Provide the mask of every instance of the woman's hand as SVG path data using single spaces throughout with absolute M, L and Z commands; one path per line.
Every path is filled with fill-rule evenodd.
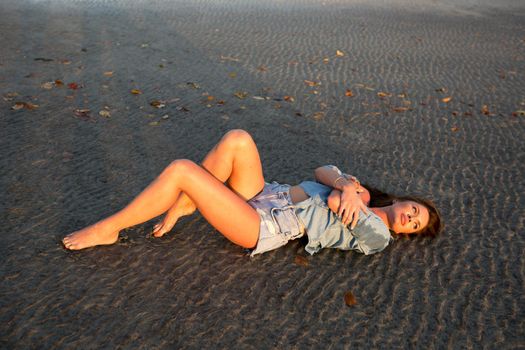
M 359 212 L 361 211 L 366 212 L 367 208 L 358 192 L 363 192 L 362 188 L 357 188 L 352 184 L 344 187 L 342 192 L 337 190 L 332 191 L 328 199 L 328 207 L 341 218 L 343 224 L 347 225 L 351 223 L 351 229 L 356 227 L 359 217 Z

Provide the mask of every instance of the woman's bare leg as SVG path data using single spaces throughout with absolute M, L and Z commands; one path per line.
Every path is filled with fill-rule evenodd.
M 245 130 L 232 130 L 225 134 L 206 156 L 202 163 L 202 165 L 207 171 L 221 182 L 227 182 L 229 187 L 242 198 L 246 200 L 251 198 L 261 191 L 264 186 L 264 178 L 259 154 L 256 145 L 251 137 Z M 162 221 L 154 226 L 153 233 L 154 237 L 161 237 L 172 229 L 180 217 L 192 214 L 195 210 L 195 205 L 191 199 L 182 191 L 174 204 L 167 212 Z
M 227 238 L 236 244 L 248 248 L 254 247 L 258 238 L 260 219 L 256 211 L 242 198 L 227 187 L 204 169 L 191 161 L 182 159 L 173 162 L 141 193 L 128 205 L 124 209 L 94 225 L 66 236 L 63 241 L 66 248 L 76 250 L 98 245 L 114 243 L 118 238 L 118 232 L 123 229 L 149 220 L 163 213 L 171 207 L 182 191 L 193 201 L 206 220 Z

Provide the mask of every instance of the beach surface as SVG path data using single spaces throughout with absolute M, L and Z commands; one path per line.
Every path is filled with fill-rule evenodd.
M 354 348 L 517 349 L 525 347 L 524 245 L 525 237 L 525 5 L 523 1 L 453 0 L 439 1 L 259 1 L 241 0 L 205 1 L 1 0 L 0 7 L 0 266 L 0 349 L 90 348 L 94 349 L 307 348 L 327 349 Z M 226 131 L 237 128 L 248 130 L 259 146 L 266 181 L 294 184 L 312 178 L 315 167 L 332 163 L 370 184 L 396 194 L 410 193 L 433 199 L 441 210 L 446 225 L 444 233 L 435 239 L 399 237 L 381 253 L 370 256 L 328 249 L 309 257 L 301 240 L 254 258 L 222 237 L 198 213 L 180 220 L 172 232 L 159 240 L 150 236 L 155 220 L 123 231 L 117 244 L 75 252 L 63 249 L 62 237 L 122 208 L 175 158 L 201 159 Z

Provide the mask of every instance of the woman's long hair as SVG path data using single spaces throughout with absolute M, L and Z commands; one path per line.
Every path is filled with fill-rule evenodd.
M 396 201 L 413 201 L 425 206 L 429 212 L 429 221 L 427 226 L 420 230 L 413 233 L 420 235 L 434 237 L 443 230 L 443 224 L 439 210 L 437 208 L 433 202 L 427 199 L 413 196 L 397 196 L 389 194 L 365 184 L 361 184 L 369 191 L 371 197 L 369 207 L 383 207 L 391 205 Z

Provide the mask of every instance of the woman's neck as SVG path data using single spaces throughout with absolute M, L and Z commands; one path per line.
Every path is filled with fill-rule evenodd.
M 389 229 L 391 229 L 390 215 L 390 210 L 391 206 L 387 206 L 385 207 L 373 207 L 369 208 L 369 209 L 382 219 L 382 220 Z

